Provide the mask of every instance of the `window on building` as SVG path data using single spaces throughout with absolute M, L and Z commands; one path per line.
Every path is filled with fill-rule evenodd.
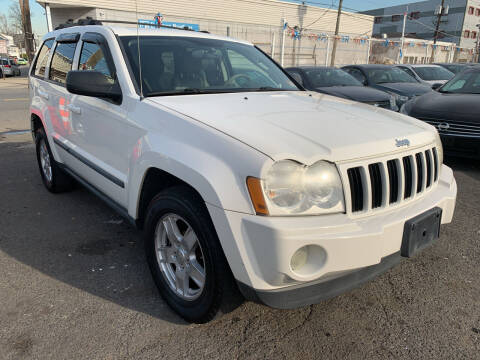
M 464 38 L 469 38 L 470 36 L 470 31 L 469 30 L 465 30 L 464 33 Z
M 36 62 L 35 68 L 34 75 L 37 76 L 43 77 L 45 74 L 45 70 L 50 53 L 50 51 L 53 45 L 54 41 L 55 40 L 51 39 L 45 41 L 41 48 L 38 56 Z
M 480 16 L 480 10 L 478 7 L 475 11 L 475 15 L 478 16 Z
M 402 16 L 400 15 L 392 15 L 392 22 L 397 22 L 401 20 Z
M 380 17 L 375 17 L 374 19 L 374 23 L 377 24 L 378 24 L 382 23 L 383 19 L 383 17 L 379 16 Z
M 474 13 L 474 7 L 472 7 L 470 6 L 468 10 L 468 14 L 471 15 L 475 14 Z
M 472 39 L 476 39 L 477 37 L 477 32 L 476 31 L 472 31 L 471 36 Z
M 409 16 L 410 19 L 419 19 L 420 17 L 420 12 L 418 11 L 414 12 L 411 12 Z
M 67 73 L 72 69 L 73 58 L 75 51 L 76 43 L 58 43 L 56 47 L 55 51 L 53 55 L 49 77 L 50 81 L 51 80 L 65 85 Z

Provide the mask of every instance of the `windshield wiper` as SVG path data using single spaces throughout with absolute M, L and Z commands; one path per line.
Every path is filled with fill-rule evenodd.
M 194 88 L 185 88 L 185 89 L 177 91 L 152 92 L 145 95 L 147 97 L 160 96 L 181 95 L 203 94 L 223 93 L 228 92 L 230 91 L 226 90 L 217 89 L 213 90 L 210 90 Z

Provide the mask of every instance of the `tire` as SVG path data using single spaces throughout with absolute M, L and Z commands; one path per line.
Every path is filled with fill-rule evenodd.
M 152 275 L 161 295 L 171 308 L 187 321 L 197 323 L 205 323 L 213 319 L 220 314 L 230 312 L 243 302 L 243 298 L 238 289 L 222 249 L 213 224 L 203 201 L 197 193 L 187 186 L 176 186 L 163 191 L 153 198 L 148 207 L 144 230 L 146 255 Z M 176 224 L 177 235 L 181 235 L 180 247 L 175 251 L 175 241 L 171 241 L 164 223 L 171 224 Z M 182 274 L 188 279 L 182 284 L 188 284 L 188 288 L 179 286 L 178 279 L 178 274 Z M 202 287 L 198 269 L 203 267 L 204 282 Z M 187 252 L 186 260 L 182 248 L 195 249 Z M 170 255 L 173 251 L 176 255 L 171 256 L 177 260 L 171 260 Z M 195 240 L 197 245 L 189 247 Z M 157 248 L 166 249 L 158 252 Z
M 36 131 L 35 138 L 37 161 L 42 179 L 43 182 L 48 191 L 55 193 L 59 193 L 73 190 L 75 182 L 68 174 L 63 171 L 55 160 L 52 154 L 44 129 L 41 128 Z

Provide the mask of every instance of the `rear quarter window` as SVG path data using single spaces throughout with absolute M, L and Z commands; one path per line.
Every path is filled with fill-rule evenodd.
M 49 79 L 53 81 L 61 84 L 65 84 L 67 74 L 72 68 L 73 59 L 76 47 L 76 43 L 58 43 L 55 49 L 52 60 L 51 67 L 49 75 Z
M 37 76 L 42 77 L 45 75 L 45 71 L 50 52 L 54 42 L 54 39 L 50 39 L 45 41 L 41 48 L 37 57 L 37 58 L 34 70 L 34 75 Z

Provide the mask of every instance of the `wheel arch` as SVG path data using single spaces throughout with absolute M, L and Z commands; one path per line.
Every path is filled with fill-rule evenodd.
M 136 205 L 136 225 L 142 230 L 148 207 L 151 201 L 159 192 L 172 187 L 182 185 L 190 188 L 198 197 L 203 203 L 205 200 L 198 190 L 188 182 L 158 167 L 153 166 L 148 168 L 147 168 L 143 175 L 140 189 L 138 193 Z

